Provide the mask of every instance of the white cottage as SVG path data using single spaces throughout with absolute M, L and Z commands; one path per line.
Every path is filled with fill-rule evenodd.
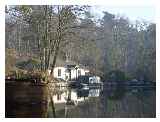
M 66 72 L 66 68 L 61 66 L 57 67 L 54 68 L 54 73 L 53 74 L 55 78 L 60 78 L 65 80 L 68 79 L 68 76 Z
M 78 78 L 80 76 L 84 76 L 88 74 L 89 72 L 89 70 L 88 70 L 82 66 L 78 65 L 74 62 L 68 61 L 69 62 L 64 62 L 60 64 L 61 63 L 56 64 L 56 66 L 55 66 L 53 74 L 55 78 L 59 78 L 67 81 L 70 80 L 72 80 Z

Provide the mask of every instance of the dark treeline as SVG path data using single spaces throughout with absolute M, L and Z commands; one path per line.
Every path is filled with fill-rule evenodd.
M 91 10 L 91 6 L 10 6 L 6 8 L 6 70 L 8 70 L 10 65 L 14 65 L 13 59 L 16 58 L 20 60 L 30 57 L 36 59 L 40 64 L 40 70 L 45 70 L 54 68 L 57 59 L 65 61 L 66 60 L 71 60 L 89 67 L 92 73 L 99 75 L 106 79 L 108 78 L 107 74 L 112 71 L 120 71 L 124 72 L 127 77 L 131 79 L 135 79 L 149 81 L 155 81 L 156 63 L 156 27 L 155 23 L 136 22 L 136 24 L 131 23 L 127 18 L 120 16 L 115 15 L 107 12 L 103 12 L 104 16 L 98 20 L 93 15 Z M 12 56 L 9 55 L 13 52 Z

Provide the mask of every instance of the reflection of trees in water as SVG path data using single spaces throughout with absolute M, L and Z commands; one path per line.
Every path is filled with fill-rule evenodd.
M 100 113 L 99 111 L 101 117 L 113 117 L 111 116 L 114 110 L 115 112 L 116 110 L 117 109 L 113 108 L 110 107 L 115 105 L 114 102 L 110 102 L 113 101 L 119 101 L 124 97 L 125 93 L 125 89 L 123 87 L 113 86 L 109 87 L 105 86 L 103 90 L 100 94 L 99 100 L 100 98 L 99 105 L 99 109 Z
M 108 99 L 113 99 L 117 100 L 118 99 L 122 99 L 124 97 L 125 93 L 125 91 L 126 91 L 124 86 L 115 86 L 117 87 L 113 90 L 111 90 L 108 97 L 110 98 Z
M 138 91 L 134 93 L 139 99 L 146 98 L 151 96 L 153 92 L 150 91 L 155 91 L 156 89 L 154 87 L 150 87 L 144 86 L 142 89 L 141 87 L 133 88 L 137 90 Z M 155 93 L 156 92 L 154 92 L 154 93 Z
M 155 117 L 155 91 L 152 90 L 146 91 L 143 94 L 144 90 L 139 91 L 141 92 L 135 93 L 129 92 L 132 90 L 122 90 L 122 87 L 110 87 L 112 88 L 106 87 L 100 92 L 99 97 L 91 97 L 83 102 L 74 107 L 70 108 L 68 106 L 67 110 L 66 108 L 67 112 L 65 115 L 65 109 L 58 111 L 57 112 L 58 117 L 84 117 L 102 117 L 100 118 L 107 117 Z M 143 97 L 142 99 L 138 99 L 140 98 L 136 96 L 141 94 L 142 95 L 147 94 L 147 97 Z M 81 90 L 80 92 L 76 94 L 81 94 L 82 97 L 84 94 Z M 86 92 L 85 92 L 86 94 L 88 93 Z
M 103 92 L 102 96 L 109 99 L 113 99 L 117 100 L 118 99 L 122 99 L 124 96 L 126 92 L 126 90 L 125 86 L 119 85 L 115 85 L 111 86 L 105 86 Z
M 101 106 L 103 106 L 101 111 L 104 117 L 155 117 L 155 112 L 156 114 L 155 108 L 156 110 L 155 101 L 155 91 L 153 90 L 148 90 L 144 91 L 144 89 L 142 89 L 136 93 L 132 93 L 131 91 L 128 91 L 124 89 L 123 93 L 120 88 L 121 88 L 120 86 L 119 88 L 115 89 L 117 88 L 109 89 L 105 88 L 103 92 L 100 96 L 100 102 Z M 136 96 L 139 95 L 139 97 Z M 147 97 L 144 96 L 146 95 Z M 118 96 L 119 95 L 121 96 Z

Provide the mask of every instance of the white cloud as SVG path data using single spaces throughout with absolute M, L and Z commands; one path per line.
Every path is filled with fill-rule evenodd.
M 155 14 L 156 12 L 154 6 L 129 6 L 127 7 L 123 6 L 125 7 L 121 6 L 120 7 L 118 6 L 93 6 L 92 11 L 97 18 L 101 18 L 103 15 L 103 13 L 101 12 L 106 11 L 112 14 L 119 15 L 126 17 L 128 17 L 130 21 L 140 20 L 142 21 L 143 20 L 151 22 L 155 22 Z

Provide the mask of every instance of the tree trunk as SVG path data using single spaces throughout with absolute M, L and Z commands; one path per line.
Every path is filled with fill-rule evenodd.
M 62 40 L 61 34 L 63 33 L 61 31 L 62 27 L 61 29 L 62 22 L 60 12 L 60 8 L 58 5 L 58 24 L 57 35 L 58 39 L 57 42 L 57 46 L 55 43 L 56 48 L 55 49 L 55 54 L 53 60 L 52 66 L 50 74 L 51 75 L 53 76 L 53 72 L 56 61 L 57 56 L 59 51 L 60 43 Z

